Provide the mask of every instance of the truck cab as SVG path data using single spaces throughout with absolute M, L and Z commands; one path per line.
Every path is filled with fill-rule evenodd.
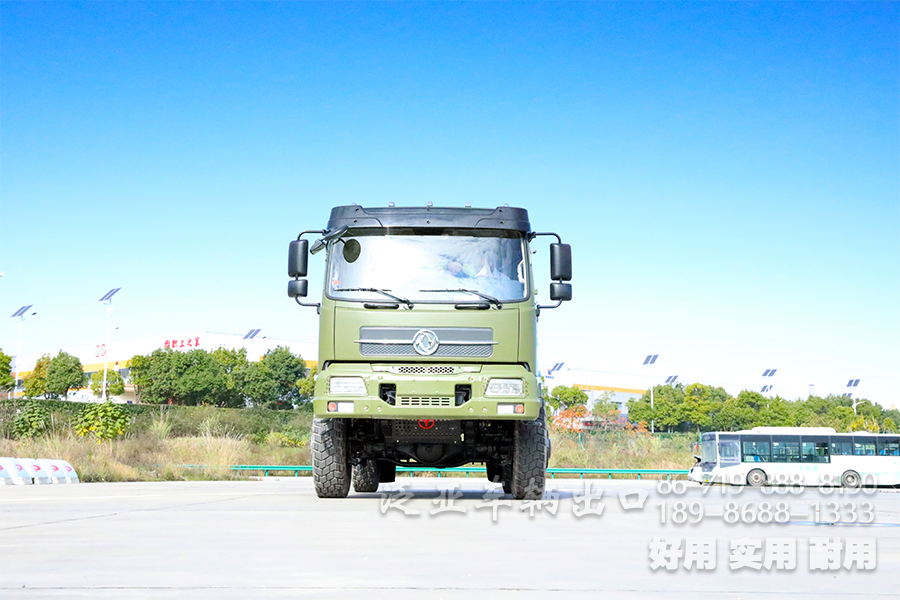
M 571 297 L 571 250 L 556 234 L 533 233 L 525 209 L 504 207 L 494 209 L 415 207 L 364 208 L 354 205 L 333 208 L 326 229 L 302 232 L 289 246 L 289 294 L 298 304 L 315 307 L 319 313 L 319 370 L 313 402 L 315 416 L 311 441 L 314 483 L 319 497 L 345 497 L 352 486 L 356 492 L 375 492 L 380 483 L 393 482 L 397 465 L 417 465 L 437 469 L 484 462 L 488 476 L 516 498 L 539 498 L 543 493 L 549 445 L 542 391 L 537 373 L 536 325 L 541 309 L 554 308 Z M 551 246 L 551 306 L 538 306 L 529 245 L 541 234 L 557 238 Z M 308 253 L 325 252 L 325 279 L 320 302 L 306 302 Z M 316 237 L 310 249 L 308 236 Z

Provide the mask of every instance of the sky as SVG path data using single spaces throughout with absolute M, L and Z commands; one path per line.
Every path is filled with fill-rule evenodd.
M 305 229 L 322 229 L 334 205 L 520 206 L 528 209 L 534 230 L 558 232 L 573 248 L 574 300 L 539 317 L 540 368 L 565 361 L 570 376 L 599 385 L 645 388 L 668 377 L 726 386 L 731 393 L 770 384 L 785 398 L 845 392 L 848 379 L 861 379 L 853 395 L 900 407 L 897 383 L 900 312 L 900 7 L 896 2 L 842 3 L 438 3 L 2 2 L 0 6 L 0 290 L 0 314 L 32 303 L 37 314 L 23 323 L 22 354 L 100 343 L 105 335 L 106 310 L 96 302 L 109 288 L 122 287 L 113 302 L 115 335 L 127 339 L 200 330 L 242 334 L 255 327 L 270 337 L 313 342 L 318 338 L 315 310 L 298 307 L 285 295 L 287 243 Z M 19 320 L 0 321 L 0 348 L 15 355 Z M 546 248 L 538 241 L 536 280 L 545 300 L 549 283 Z M 311 289 L 320 289 L 321 254 L 312 260 Z M 661 355 L 652 370 L 641 365 L 650 353 Z M 779 369 L 770 382 L 760 376 L 769 368 Z

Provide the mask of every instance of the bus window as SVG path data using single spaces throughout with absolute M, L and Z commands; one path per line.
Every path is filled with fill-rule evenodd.
M 860 455 L 873 456 L 875 455 L 876 447 L 875 438 L 871 437 L 853 436 L 854 451 L 854 455 Z
M 707 463 L 714 464 L 717 462 L 716 449 L 716 443 L 713 434 L 713 439 L 711 440 L 704 439 L 701 444 L 701 463 Z
M 880 437 L 876 439 L 876 447 L 877 455 L 882 456 L 900 456 L 900 438 L 896 437 Z
M 801 443 L 801 462 L 829 462 L 828 449 L 828 440 L 824 438 L 820 440 L 814 439 L 803 439 Z
M 800 442 L 798 437 L 794 436 L 781 436 L 779 437 L 773 436 L 772 443 L 772 462 L 800 462 Z
M 842 438 L 832 437 L 831 440 L 831 455 L 852 455 L 853 453 L 852 443 L 850 437 L 840 437 Z
M 719 442 L 718 446 L 719 460 L 720 465 L 724 466 L 729 465 L 735 465 L 741 462 L 739 445 L 737 440 L 725 440 Z
M 749 439 L 747 437 L 742 438 L 743 458 L 743 462 L 770 462 L 771 458 L 771 445 L 769 439 Z

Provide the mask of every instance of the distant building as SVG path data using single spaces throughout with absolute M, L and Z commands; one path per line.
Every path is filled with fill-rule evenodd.
M 268 351 L 280 346 L 286 346 L 295 354 L 302 356 L 308 368 L 316 365 L 317 343 L 277 339 L 252 335 L 253 330 L 246 335 L 199 331 L 195 331 L 171 335 L 161 335 L 129 340 L 112 340 L 109 349 L 103 344 L 62 349 L 81 360 L 84 371 L 91 379 L 95 376 L 103 377 L 104 360 L 108 363 L 108 368 L 117 370 L 126 382 L 125 394 L 111 399 L 116 402 L 131 403 L 135 401 L 134 387 L 130 382 L 131 358 L 136 355 L 147 355 L 158 349 L 171 348 L 180 351 L 199 349 L 210 351 L 218 348 L 235 349 L 246 348 L 249 361 L 258 361 Z M 38 359 L 45 354 L 55 357 L 59 350 L 24 355 L 13 359 L 13 370 L 20 369 L 15 395 L 23 395 L 22 379 L 32 371 Z M 90 402 L 97 400 L 89 387 L 70 391 L 67 400 Z

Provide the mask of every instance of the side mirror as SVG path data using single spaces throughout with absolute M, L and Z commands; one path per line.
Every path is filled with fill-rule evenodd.
M 308 292 L 308 281 L 304 279 L 296 279 L 288 281 L 288 296 L 292 298 L 306 297 Z
M 308 245 L 308 240 L 304 239 L 291 241 L 289 246 L 288 269 L 288 277 L 304 277 L 307 275 Z
M 566 283 L 552 282 L 550 289 L 550 298 L 554 301 L 570 301 L 572 298 L 572 284 Z
M 550 255 L 551 279 L 558 281 L 570 281 L 572 277 L 571 245 L 562 243 L 554 243 L 550 245 Z

